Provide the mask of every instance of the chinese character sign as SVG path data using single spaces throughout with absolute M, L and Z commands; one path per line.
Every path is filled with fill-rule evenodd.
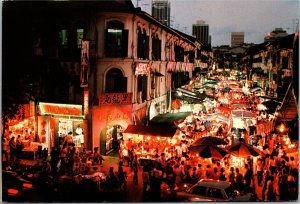
M 83 107 L 83 111 L 84 115 L 88 115 L 89 107 L 89 92 L 88 91 L 84 91 L 84 98 Z
M 144 75 L 148 76 L 150 73 L 150 65 L 147 63 L 136 63 L 135 71 L 135 75 Z
M 80 82 L 80 86 L 83 87 L 88 87 L 88 76 L 89 58 L 89 41 L 82 40 L 81 58 L 81 67 Z
M 109 93 L 105 94 L 101 94 L 100 97 L 100 105 L 113 105 L 117 104 L 122 105 L 128 105 L 132 103 L 132 93 Z

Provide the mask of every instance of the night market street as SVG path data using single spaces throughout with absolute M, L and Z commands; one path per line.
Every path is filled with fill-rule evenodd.
M 241 2 L 197 0 L 101 0 L 97 1 L 35 1 L 28 3 L 21 1 L 3 1 L 3 50 L 1 106 L 1 201 L 10 203 L 37 202 L 61 203 L 118 202 L 269 202 L 298 201 L 299 180 L 299 30 L 298 1 Z M 184 21 L 184 29 L 176 21 Z

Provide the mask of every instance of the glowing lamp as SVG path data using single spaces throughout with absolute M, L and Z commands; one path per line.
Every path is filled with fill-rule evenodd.
M 32 184 L 28 183 L 24 183 L 23 186 L 25 188 L 32 188 Z
M 282 134 L 285 130 L 285 128 L 284 124 L 282 124 L 279 126 L 279 130 Z
M 8 194 L 11 195 L 17 195 L 18 194 L 18 190 L 16 189 L 8 189 Z

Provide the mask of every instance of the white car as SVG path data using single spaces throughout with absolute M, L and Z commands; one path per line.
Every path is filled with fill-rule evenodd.
M 189 187 L 186 187 L 184 190 L 176 192 L 175 197 L 181 200 L 197 201 L 197 200 L 201 201 L 205 200 L 214 201 L 229 201 L 240 202 L 251 201 L 252 199 L 252 195 L 251 193 L 245 194 L 242 195 L 239 191 L 233 189 L 232 185 L 229 182 L 210 179 L 202 179 L 195 184 Z

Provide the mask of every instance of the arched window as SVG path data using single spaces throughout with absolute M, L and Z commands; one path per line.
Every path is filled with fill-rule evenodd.
M 127 78 L 123 76 L 123 74 L 121 70 L 117 68 L 112 68 L 107 72 L 106 77 L 105 89 L 105 93 L 126 93 L 127 91 Z
M 127 57 L 128 53 L 128 30 L 124 30 L 124 25 L 122 22 L 118 21 L 111 21 L 107 23 L 106 38 L 105 44 L 106 42 L 105 51 L 106 57 L 116 58 Z

